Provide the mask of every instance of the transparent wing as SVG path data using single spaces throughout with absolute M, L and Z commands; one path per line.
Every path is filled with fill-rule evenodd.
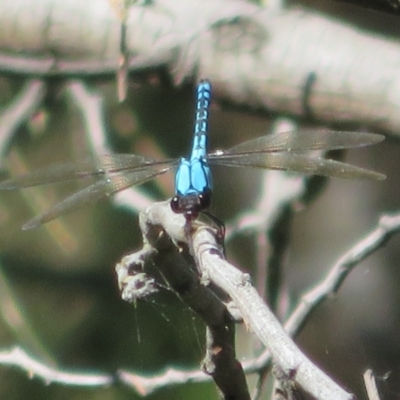
M 50 221 L 62 215 L 77 209 L 84 205 L 93 203 L 105 197 L 123 190 L 131 186 L 141 184 L 146 182 L 161 174 L 164 173 L 175 167 L 173 165 L 157 170 L 154 166 L 146 168 L 142 167 L 142 169 L 118 174 L 104 178 L 93 184 L 77 192 L 58 203 L 42 214 L 37 216 L 25 224 L 22 228 L 25 230 L 34 228 L 42 224 Z
M 206 157 L 209 159 L 224 154 L 239 154 L 259 152 L 274 152 L 285 151 L 289 152 L 296 151 L 319 150 L 327 150 L 353 148 L 374 144 L 379 142 L 385 139 L 383 135 L 356 132 L 336 131 L 306 130 L 299 130 L 268 135 L 255 138 L 244 142 L 226 150 L 212 153 Z
M 148 166 L 165 165 L 173 162 L 172 160 L 156 161 L 149 158 L 133 154 L 118 154 L 114 155 L 105 155 L 86 159 L 75 162 L 71 162 L 51 165 L 35 171 L 0 182 L 0 190 L 8 190 L 35 186 L 86 177 L 94 176 L 104 176 L 108 173 L 114 173 L 126 171 L 136 171 L 150 167 Z
M 212 158 L 208 161 L 213 164 L 217 164 L 229 166 L 243 166 L 266 169 L 292 171 L 297 172 L 314 175 L 318 175 L 345 178 L 353 178 L 379 180 L 383 180 L 387 177 L 382 174 L 345 163 L 333 160 L 321 158 L 315 158 L 304 155 L 283 152 L 281 153 L 253 153 L 241 155 L 223 155 L 217 158 Z

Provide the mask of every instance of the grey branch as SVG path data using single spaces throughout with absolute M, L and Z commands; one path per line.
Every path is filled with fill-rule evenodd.
M 368 400 L 380 400 L 378 389 L 377 389 L 375 377 L 372 370 L 368 369 L 369 370 L 366 370 L 363 376 L 364 377 L 364 381 L 368 396 Z
M 40 105 L 45 93 L 45 85 L 43 81 L 39 80 L 29 80 L 13 101 L 0 115 L 0 156 L 2 159 L 8 149 L 9 142 L 19 127 L 30 118 Z
M 400 61 L 400 44 L 309 11 L 288 9 L 277 12 L 243 0 L 153 0 L 149 6 L 131 6 L 127 19 L 126 47 L 129 58 L 129 69 L 132 74 L 145 70 L 165 68 L 176 83 L 207 76 L 213 82 L 217 99 L 262 110 L 302 116 L 310 116 L 327 123 L 348 122 L 361 124 L 375 130 L 383 130 L 397 135 L 400 122 L 400 79 L 397 72 Z M 33 1 L 16 0 L 0 4 L 0 25 L 4 34 L 0 35 L 0 71 L 25 74 L 89 76 L 104 73 L 114 76 L 118 64 L 120 45 L 120 21 L 105 0 L 56 2 L 52 0 Z M 25 25 L 30 20 L 22 16 L 35 14 L 34 24 L 27 29 Z M 28 31 L 31 39 L 25 39 Z
M 148 269 L 155 266 L 167 284 L 182 300 L 186 304 L 202 318 L 207 327 L 206 354 L 202 364 L 203 370 L 213 378 L 223 395 L 224 399 L 250 400 L 244 373 L 240 363 L 236 360 L 235 347 L 235 322 L 220 297 L 228 300 L 226 296 L 217 296 L 211 287 L 202 285 L 198 277 L 198 272 L 188 253 L 188 248 L 174 246 L 177 241 L 184 243 L 185 237 L 183 233 L 184 221 L 183 216 L 172 213 L 168 202 L 155 204 L 147 209 L 147 213 L 140 213 L 140 223 L 144 238 L 144 244 L 143 249 L 124 258 L 116 267 L 119 285 L 122 290 L 122 298 L 129 301 L 134 301 L 140 297 L 151 294 L 154 290 L 154 282 L 150 279 L 145 280 L 143 275 L 148 273 Z M 163 213 L 169 209 L 169 216 L 174 222 L 176 235 L 172 237 L 166 235 L 159 223 L 154 223 L 154 220 L 148 218 L 148 212 Z M 129 375 L 123 371 L 120 379 L 135 381 L 135 375 Z M 138 275 L 141 279 L 138 286 Z
M 185 371 L 169 368 L 163 373 L 157 376 L 148 377 L 122 370 L 118 372 L 118 378 L 128 386 L 135 389 L 137 393 L 143 396 L 149 395 L 160 389 L 170 387 L 178 384 L 195 383 L 199 383 L 208 381 L 212 378 L 200 370 L 192 371 Z
M 281 326 L 279 322 L 262 300 L 250 282 L 250 278 L 247 274 L 243 274 L 215 253 L 215 246 L 212 239 L 207 230 L 201 229 L 193 236 L 193 244 L 201 270 L 208 274 L 211 282 L 222 288 L 229 294 L 241 312 L 244 322 L 270 351 L 274 362 L 288 375 L 294 376 L 293 380 L 297 382 L 302 388 L 318 399 L 353 399 L 353 396 L 341 388 L 313 364 L 297 347 Z
M 344 280 L 356 265 L 372 253 L 384 245 L 392 236 L 400 231 L 400 214 L 394 214 L 392 215 L 383 215 L 380 219 L 378 225 L 373 231 L 360 241 L 338 260 L 330 270 L 326 277 L 321 283 L 306 294 L 302 296 L 301 301 L 289 318 L 285 325 L 286 330 L 293 336 L 301 329 L 307 318 L 316 307 L 329 296 L 337 292 Z
M 91 151 L 96 154 L 104 154 L 110 152 L 110 148 L 108 142 L 108 136 L 106 130 L 106 124 L 104 120 L 103 98 L 97 93 L 93 91 L 89 91 L 82 81 L 74 80 L 68 82 L 66 89 L 67 93 L 82 112 L 83 120 L 87 135 L 86 135 L 89 142 Z
M 320 193 L 327 183 L 327 178 L 316 176 L 307 177 L 280 171 L 264 171 L 264 177 L 259 194 L 259 199 L 230 223 L 226 225 L 226 242 L 243 230 L 256 233 L 257 253 L 256 280 L 259 294 L 275 309 L 277 302 L 277 295 L 282 292 L 282 264 L 289 242 L 292 220 L 296 212 L 300 211 Z M 273 132 L 281 132 L 294 131 L 297 127 L 292 121 L 282 118 L 275 122 Z
M 29 355 L 19 347 L 15 347 L 7 351 L 0 351 L 0 364 L 16 366 L 27 372 L 30 377 L 38 377 L 42 379 L 47 383 L 59 383 L 76 386 L 83 386 L 100 387 L 110 385 L 114 380 L 112 376 L 103 374 L 73 373 L 49 367 L 49 366 L 39 362 Z
M 329 270 L 327 277 L 319 284 L 303 295 L 299 303 L 285 323 L 284 327 L 286 331 L 291 337 L 295 337 L 300 331 L 313 311 L 324 301 L 338 291 L 344 280 L 357 264 L 361 262 L 367 257 L 379 249 L 394 235 L 400 232 L 400 213 L 390 215 L 388 214 L 382 216 L 379 220 L 378 224 L 372 232 L 360 240 L 343 255 L 339 259 Z M 243 365 L 244 369 L 246 373 L 260 371 L 267 368 L 271 362 L 271 354 L 268 347 L 257 359 Z
M 285 323 L 284 327 L 290 336 L 296 336 L 310 314 L 314 310 L 335 291 L 337 291 L 344 279 L 351 271 L 354 266 L 359 263 L 378 249 L 395 234 L 400 231 L 400 214 L 393 215 L 385 215 L 381 217 L 378 226 L 368 235 L 357 243 L 333 265 L 328 276 L 317 288 L 312 290 L 303 296 L 302 301 Z M 120 379 L 126 383 L 132 385 L 143 394 L 148 394 L 162 387 L 168 386 L 173 383 L 192 382 L 201 382 L 207 379 L 200 371 L 195 371 L 185 372 L 169 369 L 166 373 L 156 377 L 147 378 L 125 372 L 120 372 Z M 271 360 L 271 353 L 267 347 L 267 350 L 255 360 L 250 360 L 242 364 L 246 373 L 253 373 L 261 370 L 267 367 Z M 318 296 L 314 296 L 317 292 Z
M 70 80 L 66 88 L 66 93 L 81 110 L 84 122 L 86 138 L 89 144 L 91 153 L 97 155 L 102 155 L 112 153 L 112 150 L 109 144 L 109 135 L 106 128 L 106 124 L 104 120 L 104 115 L 103 100 L 99 94 L 93 91 L 89 90 L 83 82 L 76 80 Z M 135 213 L 151 204 L 151 199 L 144 194 L 143 190 L 137 187 L 131 187 L 119 193 L 113 197 L 113 201 L 118 205 L 126 208 Z
M 358 242 L 333 265 L 327 277 L 320 285 L 303 296 L 302 300 L 284 325 L 286 331 L 291 337 L 296 336 L 310 314 L 314 310 L 333 293 L 337 291 L 344 279 L 351 271 L 353 267 L 382 246 L 395 234 L 400 231 L 400 214 L 382 216 L 376 228 L 368 235 Z M 112 377 L 104 374 L 92 374 L 60 371 L 49 367 L 35 360 L 18 347 L 7 351 L 0 352 L 0 365 L 13 365 L 28 372 L 32 376 L 38 376 L 49 383 L 56 382 L 76 386 L 104 386 L 112 383 Z M 184 383 L 209 381 L 210 377 L 199 370 L 195 371 L 182 371 L 168 368 L 162 375 L 147 377 L 121 370 L 117 374 L 119 380 L 137 391 L 140 395 L 148 395 L 161 388 Z M 271 353 L 268 347 L 266 351 L 257 358 L 243 363 L 243 369 L 247 374 L 256 373 L 266 368 L 271 362 Z M 155 249 L 150 246 L 143 250 L 128 256 L 125 262 L 129 266 L 134 262 L 139 262 L 154 254 Z M 120 263 L 118 271 L 118 279 L 122 290 L 129 281 L 129 271 Z M 179 224 L 169 224 L 169 232 L 174 234 L 174 238 L 183 241 L 182 228 Z M 375 399 L 371 393 L 377 392 L 372 385 L 371 374 L 367 371 L 364 379 L 368 385 L 368 391 L 371 399 Z M 155 204 L 156 210 L 161 211 L 159 204 Z M 270 329 L 275 329 L 276 320 Z M 299 378 L 297 372 L 295 379 Z M 149 289 L 148 294 L 153 293 Z M 208 277 L 212 279 L 213 274 Z M 135 300 L 128 297 L 130 301 Z
M 353 399 L 353 396 L 342 389 L 325 374 L 309 361 L 305 355 L 300 351 L 272 313 L 261 299 L 251 284 L 249 275 L 239 271 L 225 260 L 215 237 L 215 232 L 204 226 L 200 226 L 193 231 L 191 244 L 196 263 L 202 274 L 203 284 L 208 282 L 226 292 L 234 302 L 242 316 L 245 323 L 259 339 L 270 351 L 274 361 L 287 376 L 291 376 L 302 388 L 320 400 L 327 399 Z M 140 217 L 142 230 L 147 242 L 156 247 L 161 259 L 166 256 L 163 252 L 163 240 L 159 240 L 160 235 L 165 231 L 174 243 L 186 243 L 184 217 L 173 214 L 168 203 L 156 203 L 147 209 Z M 125 266 L 129 269 L 129 263 Z

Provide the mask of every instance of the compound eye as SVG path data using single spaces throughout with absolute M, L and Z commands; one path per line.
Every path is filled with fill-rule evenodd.
M 176 213 L 182 213 L 182 211 L 180 207 L 179 197 L 177 196 L 176 196 L 172 198 L 170 204 L 172 211 Z
M 204 210 L 209 208 L 211 204 L 211 192 L 206 192 L 204 193 L 199 195 L 200 204 L 201 210 Z

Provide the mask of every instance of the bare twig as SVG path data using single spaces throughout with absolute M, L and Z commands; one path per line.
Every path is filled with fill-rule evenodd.
M 378 226 L 369 234 L 361 240 L 338 260 L 333 266 L 324 280 L 317 286 L 304 295 L 303 295 L 299 304 L 286 322 L 285 327 L 288 333 L 292 336 L 297 334 L 313 310 L 323 301 L 329 296 L 337 292 L 344 280 L 354 267 L 372 253 L 384 245 L 392 236 L 400 231 L 400 214 L 395 214 L 391 215 L 387 214 L 382 216 L 379 220 Z
M 211 376 L 204 374 L 204 372 L 198 369 L 196 370 L 179 370 L 171 368 L 158 375 L 146 376 L 123 370 L 118 371 L 118 378 L 127 385 L 135 390 L 138 394 L 147 395 L 161 389 L 181 384 L 207 382 L 211 380 Z M 247 374 L 256 373 L 265 366 L 264 362 L 260 363 L 256 360 L 252 359 L 242 363 L 243 370 Z
M 282 265 L 289 242 L 291 224 L 294 214 L 302 209 L 321 192 L 321 188 L 325 186 L 326 178 L 313 176 L 309 177 L 301 176 L 295 173 L 279 171 L 265 171 L 259 198 L 256 204 L 234 221 L 227 225 L 227 241 L 243 230 L 250 230 L 256 232 L 257 250 L 256 283 L 258 291 L 262 298 L 266 299 L 269 305 L 276 311 L 278 304 L 278 295 L 285 292 L 282 288 Z M 292 131 L 296 130 L 296 126 L 292 121 L 283 118 L 277 120 L 273 129 L 273 133 Z
M 194 258 L 202 273 L 203 282 L 210 282 L 230 295 L 238 308 L 246 324 L 256 335 L 259 339 L 270 351 L 273 356 L 274 360 L 287 375 L 292 377 L 302 388 L 320 400 L 327 399 L 353 399 L 352 395 L 343 390 L 326 375 L 310 362 L 296 346 L 273 315 L 266 306 L 250 283 L 250 278 L 248 274 L 243 274 L 225 260 L 214 235 L 209 229 L 201 226 L 193 232 L 192 243 Z M 182 217 L 174 214 L 171 210 L 168 202 L 154 204 L 141 214 L 141 224 L 144 234 L 152 244 L 157 246 L 157 238 L 164 229 L 175 243 L 187 243 L 187 239 L 184 234 L 185 221 Z M 162 261 L 163 248 L 157 248 Z M 158 236 L 155 232 L 151 227 L 158 227 Z M 146 234 L 151 232 L 151 238 Z
M 12 332 L 15 339 L 22 345 L 30 349 L 45 362 L 50 363 L 54 363 L 54 358 L 50 353 L 48 349 L 42 342 L 33 328 L 31 323 L 22 303 L 18 297 L 14 292 L 3 270 L 3 266 L 0 264 L 0 310 L 1 318 Z
M 338 290 L 345 276 L 351 271 L 353 267 L 382 246 L 394 234 L 400 232 L 400 214 L 382 216 L 377 227 L 368 235 L 354 246 L 334 264 L 327 277 L 320 286 L 325 289 L 325 295 L 313 297 L 314 289 L 302 297 L 303 301 L 294 311 L 291 316 L 285 324 L 285 329 L 291 336 L 295 336 L 300 330 L 309 314 L 313 310 L 334 291 Z M 173 369 L 169 369 L 161 375 L 148 377 L 122 370 L 118 372 L 118 376 L 121 381 L 133 388 L 140 394 L 146 395 L 162 388 L 184 383 L 209 381 L 210 377 L 199 370 L 193 371 L 181 371 Z M 54 369 L 45 370 L 38 369 L 35 363 L 25 363 L 25 357 L 20 356 L 21 350 L 15 350 L 15 354 L 11 355 L 9 351 L 0 353 L 0 364 L 9 365 L 15 365 L 26 371 L 33 370 L 35 375 L 41 376 L 48 382 L 56 382 L 80 386 L 92 382 L 92 375 L 69 373 L 65 375 Z M 126 289 L 132 275 L 126 267 L 135 264 L 144 264 L 145 260 L 155 254 L 155 248 L 146 245 L 143 250 L 128 256 L 123 266 L 122 262 L 117 270 L 121 289 Z M 257 358 L 243 362 L 243 369 L 246 374 L 255 373 L 265 369 L 271 363 L 271 354 L 268 347 L 265 352 Z M 174 233 L 173 237 L 180 242 L 185 240 L 181 226 L 178 222 L 174 224 L 169 222 L 169 233 Z M 132 287 L 128 290 L 123 290 L 123 294 L 135 293 Z M 127 296 L 124 300 L 133 301 L 138 297 Z M 105 383 L 100 379 L 100 385 L 111 382 L 111 376 Z M 297 369 L 294 378 L 297 382 L 298 374 Z M 309 302 L 305 308 L 305 298 Z M 108 375 L 96 375 L 104 378 Z M 275 329 L 275 325 L 271 325 L 271 329 Z M 209 310 L 215 310 L 212 306 Z M 44 365 L 38 362 L 38 366 Z M 209 250 L 202 250 L 209 253 Z M 76 380 L 76 376 L 81 378 Z
M 74 80 L 68 81 L 67 89 L 67 93 L 72 99 L 78 107 L 81 110 L 86 131 L 86 135 L 91 151 L 95 154 L 102 154 L 110 152 L 108 142 L 107 132 L 105 126 L 103 104 L 103 98 L 93 90 L 88 90 L 87 86 L 82 81 Z
M 153 376 L 149 377 L 136 374 L 125 371 L 118 371 L 118 379 L 135 390 L 139 394 L 143 396 L 151 394 L 160 389 L 170 387 L 178 384 L 195 383 L 210 381 L 211 377 L 200 370 L 192 371 L 185 371 L 169 368 L 164 373 L 157 376 Z
M 326 278 L 318 285 L 302 296 L 299 304 L 292 313 L 284 325 L 285 330 L 291 337 L 295 337 L 301 330 L 307 319 L 311 314 L 323 301 L 327 299 L 334 293 L 338 291 L 344 280 L 354 267 L 385 244 L 392 236 L 400 231 L 400 213 L 391 215 L 388 214 L 381 217 L 376 228 L 364 238 L 359 241 L 334 264 L 330 269 Z M 253 365 L 243 365 L 246 372 L 251 371 L 254 367 L 259 371 L 264 369 L 270 365 L 271 361 L 271 355 L 268 348 L 255 360 Z
M 235 348 L 235 331 L 234 322 L 225 306 L 209 287 L 202 285 L 198 277 L 198 272 L 190 259 L 187 248 L 177 248 L 173 243 L 178 239 L 182 244 L 185 240 L 184 229 L 184 219 L 182 215 L 173 214 L 169 206 L 169 202 L 164 202 L 162 207 L 152 206 L 148 208 L 146 213 L 140 214 L 140 223 L 144 237 L 144 248 L 138 252 L 124 257 L 116 268 L 119 279 L 123 278 L 123 282 L 119 281 L 120 286 L 123 290 L 121 295 L 125 299 L 137 299 L 136 272 L 140 270 L 146 271 L 146 264 L 155 265 L 171 288 L 176 292 L 185 303 L 202 318 L 207 327 L 207 343 L 206 356 L 203 362 L 203 370 L 212 377 L 223 394 L 225 399 L 250 400 L 244 373 L 240 364 L 236 359 Z M 166 208 L 170 211 L 169 215 L 174 221 L 176 236 L 173 237 L 174 242 L 167 237 L 159 224 L 148 218 L 148 213 L 163 213 Z M 129 275 L 133 276 L 135 282 L 131 285 Z M 155 247 L 157 251 L 150 249 Z M 124 274 L 124 270 L 129 272 Z
M 129 67 L 128 63 L 129 59 L 127 45 L 126 41 L 127 29 L 126 21 L 129 4 L 129 0 L 109 0 L 110 4 L 114 9 L 120 22 L 120 53 L 118 61 L 117 80 L 117 90 L 118 100 L 121 102 L 125 100 L 127 95 L 128 85 L 128 79 Z
M 0 119 L 0 157 L 2 159 L 8 149 L 9 142 L 19 126 L 31 117 L 34 112 L 41 104 L 45 91 L 45 85 L 43 81 L 39 80 L 29 80 L 13 101 L 1 114 Z
M 106 126 L 104 119 L 103 100 L 98 94 L 88 90 L 85 84 L 81 81 L 70 81 L 68 85 L 68 89 L 67 93 L 71 96 L 81 110 L 84 119 L 86 130 L 86 135 L 91 149 L 94 154 L 105 154 L 113 152 L 109 147 Z M 116 205 L 123 206 L 135 213 L 151 204 L 151 199 L 145 195 L 143 191 L 138 188 L 133 187 L 125 190 L 113 196 L 113 200 Z
M 0 352 L 0 365 L 13 365 L 27 372 L 31 378 L 38 377 L 44 380 L 47 384 L 54 383 L 58 383 L 76 386 L 81 386 L 101 387 L 110 385 L 115 379 L 110 375 L 81 373 L 72 373 L 49 367 L 49 366 L 39 362 L 30 356 L 19 347 L 15 347 L 7 351 Z
M 282 295 L 282 265 L 289 239 L 291 223 L 294 213 L 301 208 L 302 200 L 307 190 L 309 179 L 289 173 L 278 171 L 265 171 L 262 183 L 260 198 L 254 206 L 227 225 L 227 241 L 231 240 L 234 236 L 241 232 L 247 231 L 255 233 L 257 260 L 255 283 L 261 297 L 268 302 L 275 311 L 278 303 L 278 294 Z
M 202 370 L 179 370 L 171 368 L 158 375 L 146 376 L 124 370 L 117 371 L 119 379 L 127 385 L 135 390 L 138 394 L 147 395 L 161 389 L 181 384 L 207 382 L 211 380 L 211 376 L 207 375 Z M 265 367 L 264 359 L 260 364 L 257 359 L 251 359 L 242 363 L 243 370 L 246 374 L 257 373 L 260 369 Z
M 363 376 L 364 377 L 364 381 L 367 392 L 368 398 L 370 400 L 380 400 L 379 393 L 376 384 L 375 377 L 372 370 L 368 369 L 369 370 L 366 370 Z
M 251 285 L 249 276 L 240 272 L 215 253 L 215 247 L 212 237 L 202 228 L 195 233 L 193 240 L 197 260 L 202 271 L 209 275 L 211 281 L 229 294 L 239 309 L 245 322 L 258 338 L 270 351 L 274 360 L 286 374 L 294 376 L 294 380 L 308 392 L 319 399 L 352 399 L 353 396 L 347 393 L 307 359 L 290 338 L 272 313 L 258 295 L 256 291 Z

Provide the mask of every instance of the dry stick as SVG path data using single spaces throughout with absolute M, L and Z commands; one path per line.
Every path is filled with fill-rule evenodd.
M 29 80 L 20 92 L 10 104 L 5 108 L 0 117 L 0 158 L 5 157 L 10 142 L 20 125 L 26 122 L 41 105 L 45 92 L 45 84 L 40 80 Z M 18 302 L 18 300 L 11 288 L 5 275 L 0 270 L 1 302 L 1 306 L 3 319 L 16 336 L 20 338 L 39 354 L 48 361 L 53 359 L 45 347 L 36 336 L 23 311 L 23 307 Z
M 197 260 L 202 271 L 210 276 L 210 281 L 228 293 L 239 309 L 246 324 L 269 350 L 274 360 L 288 376 L 294 376 L 294 380 L 305 390 L 318 399 L 353 399 L 353 396 L 341 388 L 311 362 L 297 347 L 281 326 L 279 322 L 262 300 L 252 285 L 248 274 L 243 274 L 216 253 L 213 237 L 202 228 L 195 233 L 193 240 Z
M 285 324 L 285 328 L 291 336 L 296 335 L 304 324 L 311 313 L 319 304 L 329 296 L 336 293 L 339 289 L 344 280 L 354 267 L 372 253 L 384 245 L 392 236 L 400 231 L 400 213 L 395 214 L 386 214 L 381 216 L 379 220 L 378 225 L 373 231 L 362 239 L 335 263 L 324 280 L 317 286 L 304 295 L 302 297 L 299 304 Z
M 367 391 L 368 397 L 369 400 L 380 400 L 379 394 L 377 389 L 375 377 L 372 370 L 368 369 L 369 370 L 366 370 L 363 376 L 365 385 Z
M 282 286 L 282 271 L 284 259 L 289 241 L 291 224 L 295 213 L 303 209 L 307 203 L 314 199 L 325 185 L 327 179 L 323 177 L 306 177 L 281 171 L 265 171 L 261 193 L 257 202 L 245 215 L 241 215 L 234 223 L 226 228 L 231 237 L 242 229 L 250 229 L 256 233 L 257 247 L 257 254 L 256 281 L 258 292 L 262 297 L 278 315 L 286 315 L 286 310 L 278 306 L 288 301 L 283 301 L 286 291 Z M 262 394 L 262 389 L 268 373 L 268 368 L 261 369 L 251 398 L 258 400 Z M 273 132 L 294 131 L 297 127 L 290 119 L 280 118 L 275 121 Z
M 285 330 L 292 337 L 296 336 L 304 325 L 311 314 L 322 302 L 330 297 L 338 291 L 344 280 L 354 267 L 383 246 L 391 237 L 400 231 L 400 213 L 382 215 L 379 220 L 378 225 L 373 231 L 360 240 L 335 263 L 330 269 L 325 279 L 317 286 L 313 288 L 302 296 L 298 305 L 287 320 L 284 326 Z M 255 366 L 259 369 L 267 368 L 271 361 L 271 355 L 268 349 L 256 359 Z M 244 364 L 245 371 L 248 372 L 247 365 Z
M 45 364 L 39 362 L 30 356 L 24 351 L 18 347 L 14 347 L 9 350 L 0 352 L 0 364 L 16 366 L 27 372 L 30 378 L 34 377 L 38 377 L 44 380 L 47 384 L 54 383 L 59 383 L 78 387 L 89 386 L 100 387 L 110 385 L 114 380 L 113 376 L 106 374 L 71 373 L 54 368 L 52 368 Z
M 101 96 L 88 90 L 82 81 L 73 80 L 69 82 L 67 93 L 76 103 L 82 112 L 86 129 L 85 130 L 91 150 L 95 154 L 101 154 L 113 153 L 109 145 L 106 127 L 104 119 L 103 100 Z M 125 207 L 130 211 L 136 213 L 143 209 L 151 204 L 152 199 L 144 194 L 139 188 L 129 188 L 119 193 L 112 197 L 114 204 Z
M 123 370 L 118 371 L 118 377 L 121 382 L 133 389 L 139 394 L 143 396 L 149 395 L 161 389 L 175 386 L 181 384 L 196 383 L 209 382 L 212 378 L 200 370 L 190 371 L 186 371 L 169 368 L 159 375 L 146 376 L 133 373 Z
M 337 291 L 344 278 L 344 272 L 349 273 L 353 267 L 385 244 L 392 236 L 400 231 L 400 213 L 390 215 L 382 215 L 377 228 L 359 242 L 335 263 L 327 277 L 319 286 L 325 289 L 317 292 L 313 289 L 302 297 L 303 301 L 294 311 L 284 326 L 286 331 L 292 336 L 296 335 L 306 319 L 315 308 L 331 295 L 333 291 Z M 112 379 L 109 375 L 68 373 L 45 366 L 27 355 L 23 350 L 16 348 L 9 351 L 0 352 L 0 364 L 16 366 L 32 375 L 39 376 L 49 383 L 56 382 L 78 386 L 103 386 L 111 383 Z M 159 389 L 179 384 L 210 381 L 210 377 L 206 375 L 201 371 L 182 371 L 174 369 L 167 369 L 162 375 L 147 377 L 123 371 L 118 371 L 118 376 L 121 381 L 133 388 L 140 394 L 147 395 Z M 243 362 L 243 369 L 247 374 L 258 372 L 266 367 L 271 361 L 271 353 L 267 350 L 256 359 Z M 174 237 L 184 241 L 184 237 L 180 237 L 181 227 L 177 227 Z M 155 248 L 148 248 L 148 254 L 143 257 L 150 257 Z M 120 271 L 120 276 L 126 278 L 130 276 Z M 175 226 L 171 224 L 169 232 Z M 328 280 L 332 284 L 327 284 Z
M 119 102 L 122 102 L 126 100 L 128 87 L 129 61 L 129 56 L 128 52 L 126 39 L 127 31 L 127 25 L 126 23 L 129 5 L 129 0 L 109 0 L 110 4 L 114 9 L 120 22 L 120 41 L 119 45 L 120 53 L 118 58 L 117 81 L 117 94 Z
M 270 290 L 273 286 L 277 292 L 281 289 L 281 274 L 282 262 L 288 242 L 289 231 L 293 214 L 305 205 L 305 195 L 310 192 L 310 178 L 303 177 L 280 171 L 265 171 L 263 180 L 260 200 L 247 212 L 241 213 L 239 217 L 226 226 L 227 240 L 231 240 L 237 234 L 244 231 L 255 232 L 257 236 L 257 264 L 255 280 L 261 297 L 268 299 L 270 304 L 276 305 L 276 299 L 271 301 L 275 297 Z
M 257 248 L 256 281 L 259 293 L 275 311 L 278 303 L 278 297 L 282 291 L 282 268 L 283 262 L 289 242 L 291 222 L 295 213 L 301 210 L 317 196 L 325 185 L 327 178 L 318 176 L 303 176 L 284 171 L 277 171 L 265 170 L 263 176 L 262 184 L 257 201 L 245 213 L 241 213 L 235 220 L 226 226 L 226 240 L 230 239 L 245 229 L 256 233 Z M 272 128 L 273 133 L 294 131 L 299 127 L 289 118 L 277 118 Z M 280 310 L 285 315 L 287 310 Z
M 117 89 L 118 99 L 120 103 L 126 100 L 128 88 L 129 70 L 129 64 L 128 66 L 129 61 L 128 52 L 126 47 L 126 43 L 127 27 L 125 19 L 121 24 L 121 32 L 120 53 L 118 69 L 117 74 Z
M 285 330 L 293 337 L 298 333 L 313 310 L 314 310 L 325 300 L 331 296 L 333 290 L 337 291 L 344 278 L 344 272 L 349 273 L 354 266 L 383 246 L 392 236 L 400 231 L 400 214 L 384 215 L 381 217 L 377 227 L 369 234 L 358 242 L 344 255 L 336 262 L 330 270 L 327 277 L 318 287 L 324 288 L 325 292 L 319 290 L 316 293 L 314 289 L 302 296 L 302 301 L 288 319 L 284 326 Z M 149 394 L 161 388 L 177 384 L 193 382 L 202 382 L 209 379 L 199 371 L 189 371 L 185 372 L 173 369 L 168 369 L 165 373 L 150 378 L 125 372 L 120 372 L 120 378 L 127 384 L 132 385 L 140 394 Z M 252 373 L 256 373 L 268 367 L 271 361 L 271 352 L 267 350 L 256 359 L 246 361 L 242 364 L 246 374 Z
M 147 272 L 152 264 L 156 267 L 168 284 L 181 299 L 187 305 L 201 317 L 207 327 L 206 348 L 206 355 L 202 365 L 203 370 L 212 377 L 221 392 L 224 399 L 239 400 L 250 400 L 245 377 L 241 364 L 236 358 L 235 347 L 235 324 L 233 319 L 219 297 L 216 296 L 210 286 L 202 285 L 198 277 L 198 271 L 188 252 L 188 247 L 182 248 L 175 245 L 159 224 L 154 224 L 147 218 L 147 214 L 143 213 L 140 216 L 140 224 L 144 238 L 144 249 L 123 258 L 116 268 L 123 299 L 131 301 L 136 299 L 138 291 L 142 293 L 143 281 L 141 285 L 137 286 L 137 271 Z M 169 202 L 164 202 L 162 207 L 148 207 L 156 212 L 167 210 L 174 220 L 175 232 L 174 240 L 185 241 L 184 230 L 185 221 L 182 215 L 173 214 L 170 209 Z M 127 373 L 122 372 L 120 379 L 129 382 L 130 378 Z M 135 375 L 130 379 L 135 383 Z
M 18 343 L 23 343 L 25 347 L 29 348 L 40 359 L 49 364 L 54 364 L 56 361 L 48 346 L 45 345 L 35 330 L 27 312 L 26 311 L 24 306 L 17 295 L 3 270 L 3 267 L 0 263 L 0 308 L 1 318 L 6 327 L 11 331 L 14 338 Z
M 94 154 L 100 154 L 109 153 L 110 149 L 108 143 L 108 139 L 104 117 L 103 97 L 94 90 L 88 90 L 87 86 L 80 80 L 72 80 L 68 82 L 66 93 L 74 102 L 78 107 L 82 113 L 86 136 L 91 150 Z
M 45 91 L 45 84 L 40 80 L 30 80 L 16 97 L 0 115 L 0 157 L 4 156 L 8 148 L 9 143 L 13 135 L 21 124 L 27 121 L 38 108 L 41 104 Z
M 282 287 L 282 267 L 290 234 L 290 227 L 295 212 L 302 208 L 305 203 L 304 197 L 306 193 L 310 192 L 310 178 L 297 176 L 279 171 L 265 171 L 260 198 L 254 208 L 245 215 L 240 216 L 235 224 L 239 229 L 232 225 L 228 227 L 228 232 L 233 234 L 240 230 L 240 226 L 255 232 L 257 236 L 257 256 L 256 281 L 258 292 L 262 298 L 267 300 L 268 304 L 272 307 L 274 311 L 283 314 L 285 310 L 277 310 L 280 298 L 285 291 Z M 256 400 L 262 395 L 262 388 L 267 376 L 267 368 L 260 372 L 252 397 Z
M 246 324 L 256 335 L 259 339 L 270 351 L 274 360 L 286 375 L 290 376 L 305 390 L 318 399 L 323 400 L 333 399 L 340 400 L 349 400 L 354 398 L 308 360 L 306 356 L 300 351 L 272 313 L 267 307 L 251 284 L 249 275 L 241 273 L 224 259 L 215 238 L 208 228 L 201 227 L 193 232 L 192 241 L 196 264 L 202 273 L 203 283 L 211 282 L 230 296 L 239 310 Z M 175 243 L 185 242 L 184 229 L 184 220 L 173 214 L 168 202 L 154 204 L 141 214 L 141 226 L 162 226 Z

